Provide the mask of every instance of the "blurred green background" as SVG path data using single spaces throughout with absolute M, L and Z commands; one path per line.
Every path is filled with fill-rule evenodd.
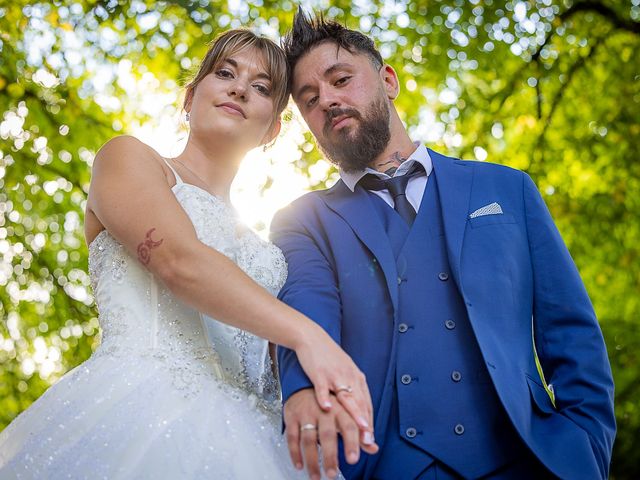
M 537 183 L 582 274 L 604 332 L 616 382 L 616 413 L 619 428 L 612 465 L 612 479 L 640 479 L 640 366 L 638 362 L 640 336 L 640 0 L 526 1 L 478 0 L 370 1 L 302 1 L 307 10 L 312 8 L 373 36 L 388 63 L 397 69 L 403 89 L 397 105 L 414 138 L 445 154 L 506 164 L 527 171 Z M 0 1 L 0 327 L 0 429 L 10 422 L 64 372 L 86 359 L 97 344 L 99 328 L 87 271 L 87 252 L 82 233 L 83 212 L 94 153 L 108 138 L 156 120 L 139 102 L 145 87 L 175 101 L 181 83 L 206 50 L 207 44 L 219 30 L 246 25 L 277 40 L 290 26 L 297 3 L 278 0 L 236 1 L 74 1 L 32 2 Z M 298 144 L 302 154 L 292 167 L 309 177 L 320 155 L 308 133 Z M 319 189 L 329 180 L 331 170 L 324 180 L 310 182 Z M 179 114 L 177 100 L 168 109 Z M 135 89 L 124 78 L 140 81 Z M 271 188 L 267 177 L 262 189 Z

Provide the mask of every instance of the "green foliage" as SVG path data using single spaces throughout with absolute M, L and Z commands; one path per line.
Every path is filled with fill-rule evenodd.
M 611 474 L 619 479 L 640 477 L 640 457 L 633 444 L 640 425 L 640 368 L 637 360 L 640 349 L 640 254 L 640 165 L 637 161 L 640 129 L 640 1 L 505 0 L 360 2 L 322 0 L 311 4 L 337 19 L 374 37 L 388 62 L 397 69 L 403 91 L 395 103 L 414 137 L 447 154 L 502 163 L 529 171 L 540 187 L 587 285 L 604 332 L 616 381 L 616 409 L 619 428 Z M 86 269 L 87 257 L 81 226 L 92 158 L 99 145 L 131 123 L 153 120 L 130 108 L 130 93 L 122 83 L 117 69 L 129 65 L 132 77 L 155 76 L 159 90 L 175 90 L 197 63 L 215 32 L 245 24 L 275 38 L 289 28 L 296 5 L 288 0 L 256 0 L 248 2 L 194 1 L 58 1 L 38 3 L 14 0 L 0 7 L 0 250 L 0 426 L 5 425 L 63 373 L 88 357 L 97 342 L 98 325 Z M 310 134 L 299 145 L 304 154 L 295 167 L 309 176 L 309 168 L 321 157 Z

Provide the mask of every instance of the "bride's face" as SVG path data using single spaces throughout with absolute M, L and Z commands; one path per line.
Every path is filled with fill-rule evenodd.
M 262 54 L 254 49 L 247 48 L 225 59 L 200 81 L 193 92 L 191 100 L 186 109 L 190 114 L 190 125 L 193 134 L 197 136 L 216 137 L 242 145 L 247 150 L 268 142 L 274 136 L 277 123 L 275 113 L 271 79 L 267 71 Z

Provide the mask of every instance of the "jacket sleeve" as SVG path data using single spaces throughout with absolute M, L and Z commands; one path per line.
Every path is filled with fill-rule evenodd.
M 534 280 L 534 307 L 533 311 L 534 335 L 541 365 L 549 383 L 553 384 L 556 406 L 559 413 L 567 417 L 588 434 L 595 458 L 603 478 L 607 478 L 616 426 L 613 405 L 613 379 L 602 334 L 593 308 L 577 269 L 560 235 L 542 198 L 530 177 L 523 175 L 526 222 Z
M 335 273 L 330 260 L 330 249 L 325 236 L 318 227 L 309 222 L 303 222 L 296 218 L 294 207 L 290 206 L 276 214 L 271 225 L 271 239 L 284 253 L 288 266 L 288 278 L 277 298 L 306 315 L 321 326 L 340 345 L 341 305 Z M 278 347 L 278 364 L 284 404 L 293 393 L 313 386 L 299 363 L 295 352 L 283 347 Z

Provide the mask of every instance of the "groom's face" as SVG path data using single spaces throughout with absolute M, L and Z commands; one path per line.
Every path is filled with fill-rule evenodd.
M 383 69 L 377 69 L 366 54 L 352 53 L 343 48 L 338 49 L 336 43 L 326 42 L 314 47 L 299 60 L 293 72 L 292 85 L 292 95 L 302 115 L 327 158 L 345 171 L 362 170 L 384 151 L 389 141 L 389 94 L 386 88 Z

